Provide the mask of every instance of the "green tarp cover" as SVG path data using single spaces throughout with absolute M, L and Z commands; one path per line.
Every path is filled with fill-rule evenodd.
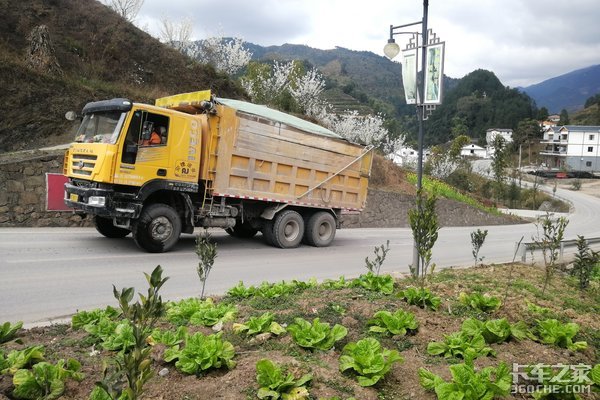
M 234 109 L 246 113 L 259 116 L 305 131 L 315 134 L 344 140 L 341 136 L 321 126 L 291 115 L 275 110 L 263 105 L 259 105 L 242 101 L 222 98 L 216 98 L 217 102 Z

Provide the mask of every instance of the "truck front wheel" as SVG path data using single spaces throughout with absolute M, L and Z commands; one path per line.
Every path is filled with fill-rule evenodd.
M 149 252 L 154 253 L 166 252 L 172 249 L 178 241 L 182 227 L 181 220 L 177 212 L 170 206 L 163 204 L 152 204 L 144 208 L 133 230 L 133 237 L 136 244 L 141 248 Z
M 329 212 L 320 211 L 312 215 L 307 222 L 304 240 L 309 245 L 317 247 L 325 247 L 330 245 L 335 238 L 336 230 L 336 223 L 334 218 Z
M 277 214 L 272 223 L 267 224 L 267 228 L 269 231 L 264 235 L 267 237 L 267 241 L 277 247 L 284 248 L 295 248 L 301 243 L 304 233 L 304 221 L 301 215 L 297 212 L 293 210 L 284 210 Z
M 122 238 L 126 236 L 130 233 L 130 230 L 114 226 L 112 219 L 99 216 L 94 216 L 94 224 L 97 231 L 104 236 L 108 238 Z

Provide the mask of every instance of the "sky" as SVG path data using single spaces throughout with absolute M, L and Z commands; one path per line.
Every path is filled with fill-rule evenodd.
M 600 2 L 596 0 L 429 0 L 428 25 L 446 45 L 444 74 L 453 78 L 460 78 L 477 69 L 486 69 L 494 72 L 505 86 L 526 86 L 585 67 L 600 64 Z M 369 51 L 383 56 L 383 48 L 389 37 L 389 25 L 400 25 L 420 21 L 423 15 L 423 2 L 418 0 L 219 0 L 145 0 L 136 20 L 136 24 L 158 37 L 162 18 L 167 18 L 175 22 L 188 18 L 193 22 L 193 39 L 202 39 L 212 36 L 236 37 L 263 46 L 289 44 L 299 44 L 321 49 L 340 47 L 360 51 Z M 396 35 L 396 41 L 403 49 L 410 35 Z

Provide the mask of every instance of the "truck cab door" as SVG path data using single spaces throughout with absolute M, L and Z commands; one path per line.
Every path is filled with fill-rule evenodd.
M 166 177 L 169 164 L 168 140 L 169 136 L 169 117 L 141 109 L 133 110 L 127 133 L 123 142 L 119 166 L 115 174 L 115 183 L 129 185 L 140 186 L 149 181 L 154 179 Z

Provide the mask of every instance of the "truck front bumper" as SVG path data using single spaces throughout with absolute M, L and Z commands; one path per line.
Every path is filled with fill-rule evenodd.
M 76 186 L 70 183 L 66 183 L 64 187 L 65 191 L 65 195 L 64 202 L 66 206 L 85 213 L 104 217 L 129 218 L 137 218 L 141 211 L 142 205 L 133 201 L 132 196 L 121 196 L 113 190 L 109 189 Z

